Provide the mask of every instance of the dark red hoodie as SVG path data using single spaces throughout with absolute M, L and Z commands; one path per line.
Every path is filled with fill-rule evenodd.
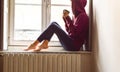
M 88 38 L 89 26 L 89 19 L 85 11 L 85 7 L 87 2 L 87 0 L 71 0 L 72 6 L 72 11 L 74 15 L 73 19 L 71 21 L 71 18 L 69 16 L 65 18 L 63 18 L 64 20 L 66 29 L 70 37 L 72 38 L 74 46 L 75 46 L 76 50 L 80 50 L 80 49 L 86 41 L 87 42 L 88 42 Z

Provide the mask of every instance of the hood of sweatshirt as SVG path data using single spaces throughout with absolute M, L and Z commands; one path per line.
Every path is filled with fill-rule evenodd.
M 87 0 L 71 0 L 72 6 L 72 11 L 75 17 L 76 17 L 81 13 L 85 12 L 85 7 L 87 3 Z

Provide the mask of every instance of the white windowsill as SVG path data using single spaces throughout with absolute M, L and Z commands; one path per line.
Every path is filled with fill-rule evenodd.
M 23 46 L 25 47 L 19 46 L 20 47 L 16 46 L 11 46 L 7 49 L 9 50 L 0 51 L 0 53 L 5 52 L 16 52 L 29 53 L 67 53 L 71 54 L 69 53 L 74 54 L 90 54 L 92 52 L 86 51 L 67 51 L 65 50 L 61 47 L 49 47 L 48 49 L 44 49 L 40 51 L 35 52 L 29 51 L 24 51 L 23 49 L 27 47 Z

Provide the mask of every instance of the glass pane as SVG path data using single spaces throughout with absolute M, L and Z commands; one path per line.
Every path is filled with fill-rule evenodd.
M 59 4 L 66 5 L 70 5 L 71 3 L 71 1 L 69 0 L 51 0 L 51 4 Z
M 64 22 L 62 18 L 64 8 L 65 9 L 66 9 L 70 11 L 70 17 L 72 13 L 71 10 L 71 8 L 66 6 L 67 7 L 63 6 L 52 6 L 51 9 L 51 21 L 55 21 L 58 22 L 64 29 Z M 57 12 L 56 13 L 56 11 L 57 11 Z
M 40 34 L 41 28 L 41 6 L 26 5 L 15 5 L 15 20 L 14 24 L 15 22 L 14 29 L 14 39 L 17 40 L 34 40 L 34 38 L 35 38 Z
M 66 9 L 70 11 L 70 17 L 72 13 L 71 11 L 71 7 L 67 6 L 52 6 L 51 9 L 51 22 L 54 21 L 58 23 L 62 28 L 62 29 L 66 31 L 65 28 L 65 24 L 62 18 L 63 13 L 63 9 Z M 57 41 L 58 40 L 57 37 L 54 36 L 52 39 L 52 40 Z M 57 11 L 57 12 L 56 13 L 56 11 Z
M 19 3 L 32 4 L 41 4 L 42 2 L 42 0 L 15 0 L 15 3 Z
M 89 15 L 89 0 L 87 0 L 87 4 L 85 8 L 87 14 Z

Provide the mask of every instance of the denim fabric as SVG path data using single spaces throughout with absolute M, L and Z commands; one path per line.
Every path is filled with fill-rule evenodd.
M 46 40 L 50 41 L 50 40 L 54 33 L 56 34 L 61 44 L 65 50 L 72 51 L 77 51 L 74 45 L 73 46 L 73 41 L 72 40 L 68 35 L 67 33 L 66 35 L 66 32 L 62 30 L 62 29 L 59 24 L 55 23 L 57 22 L 52 22 L 43 33 L 39 36 L 37 40 L 41 42 L 44 40 Z

